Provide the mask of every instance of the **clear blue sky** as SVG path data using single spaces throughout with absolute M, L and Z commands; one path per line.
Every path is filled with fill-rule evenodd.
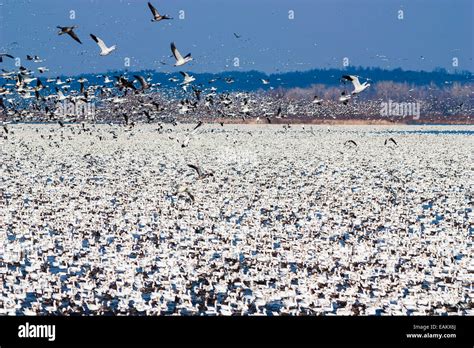
M 340 68 L 344 57 L 349 58 L 350 65 L 417 70 L 431 70 L 439 66 L 453 72 L 452 59 L 457 56 L 459 64 L 458 70 L 473 70 L 473 46 L 474 0 L 231 0 L 151 0 L 160 12 L 170 15 L 176 19 L 155 23 L 150 22 L 151 14 L 144 0 L 0 0 L 0 49 L 25 59 L 26 54 L 34 54 L 46 59 L 43 64 L 50 69 L 49 75 L 105 71 L 124 68 L 124 57 L 130 57 L 130 70 L 153 69 L 166 72 L 180 70 L 169 65 L 161 65 L 160 60 L 173 64 L 169 44 L 174 40 L 183 55 L 191 52 L 195 60 L 186 66 L 187 70 L 197 72 L 216 72 L 228 70 L 259 70 L 269 73 L 320 68 Z M 90 39 L 90 33 L 100 36 L 108 45 L 117 44 L 117 50 L 107 57 L 99 57 L 98 46 Z M 69 37 L 57 35 L 56 25 L 78 25 L 77 33 L 84 45 L 78 44 Z M 1 68 L 13 68 L 12 61 L 3 61 Z M 234 56 L 240 59 L 240 68 L 233 67 Z M 76 19 L 69 19 L 70 10 L 75 10 Z M 185 11 L 185 19 L 179 19 L 179 10 Z M 404 19 L 398 19 L 398 10 L 403 10 Z M 294 10 L 294 19 L 288 19 L 290 10 Z M 233 36 L 234 31 L 242 36 L 239 40 Z M 24 65 L 32 67 L 32 63 L 24 61 Z

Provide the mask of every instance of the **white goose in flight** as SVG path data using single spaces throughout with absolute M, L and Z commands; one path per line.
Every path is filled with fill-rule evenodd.
M 116 45 L 109 47 L 106 46 L 103 40 L 92 34 L 90 34 L 91 38 L 96 42 L 101 50 L 100 55 L 102 56 L 106 56 L 108 55 L 116 49 Z
M 312 102 L 314 104 L 321 105 L 323 101 L 323 100 L 318 97 L 319 96 L 315 95 Z
M 187 73 L 185 72 L 180 71 L 180 73 L 184 78 L 183 83 L 182 81 L 181 85 L 186 85 L 196 80 L 195 79 L 195 78 Z
M 177 49 L 174 42 L 172 42 L 171 45 L 171 49 L 174 56 L 176 60 L 176 64 L 175 62 L 174 66 L 181 66 L 187 63 L 188 62 L 193 60 L 192 56 L 191 58 L 191 53 L 188 54 L 183 58 L 179 51 Z
M 340 98 L 339 96 L 339 101 L 346 105 L 347 105 L 351 97 L 352 96 L 345 93 L 347 92 L 343 91 L 341 94 Z
M 63 101 L 67 99 L 68 99 L 68 97 L 64 95 L 62 91 L 56 87 L 57 96 L 57 100 L 59 101 Z
M 360 84 L 358 77 L 353 75 L 343 75 L 342 78 L 352 82 L 354 89 L 352 92 L 353 95 L 360 93 L 369 87 L 370 85 L 367 81 L 362 84 Z

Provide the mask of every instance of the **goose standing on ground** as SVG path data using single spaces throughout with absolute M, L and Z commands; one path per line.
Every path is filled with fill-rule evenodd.
M 149 2 L 148 1 L 148 6 L 150 9 L 152 13 L 154 18 L 150 20 L 153 22 L 158 22 L 162 20 L 166 20 L 173 19 L 173 18 L 166 15 L 160 15 L 156 8 Z
M 65 27 L 57 26 L 58 30 L 59 28 L 60 30 L 58 33 L 58 35 L 68 34 L 71 37 L 76 41 L 82 44 L 82 43 L 74 31 L 77 27 L 78 26 Z
M 108 55 L 116 49 L 116 45 L 109 47 L 106 46 L 103 40 L 92 34 L 90 34 L 91 38 L 96 42 L 101 50 L 100 55 L 102 56 L 106 56 Z
M 176 60 L 176 64 L 175 62 L 174 66 L 181 66 L 187 63 L 188 62 L 193 60 L 192 56 L 191 58 L 191 53 L 188 54 L 183 58 L 179 51 L 177 49 L 174 42 L 172 42 L 171 45 L 171 50 Z
M 353 75 L 343 75 L 342 78 L 346 80 L 351 81 L 354 87 L 354 89 L 352 92 L 353 95 L 360 93 L 366 89 L 371 85 L 366 81 L 362 84 L 359 81 L 358 77 Z

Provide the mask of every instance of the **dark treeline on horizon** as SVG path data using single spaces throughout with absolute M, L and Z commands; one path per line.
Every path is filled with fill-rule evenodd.
M 342 85 L 341 76 L 347 74 L 360 76 L 361 81 L 369 80 L 372 84 L 383 81 L 388 81 L 418 86 L 434 85 L 438 87 L 445 87 L 455 83 L 463 84 L 474 83 L 474 74 L 468 71 L 460 71 L 453 74 L 442 68 L 431 71 L 410 71 L 399 69 L 388 70 L 379 68 L 355 67 L 348 67 L 344 69 L 314 69 L 306 71 L 299 71 L 274 74 L 266 74 L 262 72 L 253 70 L 249 71 L 229 71 L 217 73 L 199 73 L 187 72 L 196 78 L 196 84 L 204 88 L 214 86 L 218 88 L 218 92 L 267 90 L 281 88 L 285 89 L 294 88 L 307 88 L 315 85 L 338 86 Z M 167 73 L 151 70 L 131 71 L 124 70 L 120 71 L 110 71 L 103 73 L 111 77 L 121 75 L 132 76 L 136 74 L 152 78 L 153 83 L 160 83 L 163 88 L 177 87 L 177 83 L 167 80 L 172 77 L 183 79 L 179 72 Z M 99 78 L 102 74 L 90 74 L 77 75 L 88 78 L 89 84 L 100 84 L 103 79 Z M 269 80 L 271 84 L 263 85 L 261 79 Z M 232 78 L 233 83 L 226 83 L 225 78 Z M 217 79 L 214 83 L 209 83 L 211 79 Z M 71 77 L 62 74 L 61 78 Z

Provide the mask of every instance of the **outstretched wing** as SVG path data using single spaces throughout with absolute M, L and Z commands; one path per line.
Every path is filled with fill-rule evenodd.
M 193 203 L 195 201 L 195 197 L 188 191 L 186 191 L 186 192 L 192 201 Z
M 68 33 L 73 39 L 81 44 L 82 44 L 82 43 L 76 34 L 73 30 L 70 30 Z
M 361 85 L 357 76 L 351 75 L 345 75 L 341 77 L 347 80 L 351 81 L 355 88 L 357 88 L 361 86 Z
M 193 134 L 201 125 L 202 127 L 203 122 L 201 121 L 199 121 L 197 125 L 195 127 L 192 132 Z
M 201 176 L 201 171 L 199 167 L 195 165 L 192 164 L 188 164 L 188 168 L 189 167 L 193 169 L 197 172 L 198 176 Z
M 134 75 L 134 79 L 135 77 L 139 82 L 142 88 L 143 89 L 147 89 L 149 87 L 148 84 L 142 76 L 138 75 Z
M 107 48 L 103 40 L 102 40 L 96 36 L 92 34 L 90 34 L 91 38 L 97 43 L 101 50 L 106 50 Z
M 155 18 L 160 16 L 160 15 L 156 8 L 149 2 L 148 1 L 148 6 L 150 9 L 152 13 Z
M 176 60 L 182 60 L 183 58 L 182 56 L 177 49 L 174 42 L 172 42 L 171 45 L 171 50 Z
M 352 144 L 356 146 L 357 146 L 357 143 L 356 142 L 352 140 L 349 140 L 344 143 L 346 144 Z
M 355 88 L 359 88 L 361 85 L 359 81 L 358 77 L 354 76 L 352 80 L 352 83 Z

